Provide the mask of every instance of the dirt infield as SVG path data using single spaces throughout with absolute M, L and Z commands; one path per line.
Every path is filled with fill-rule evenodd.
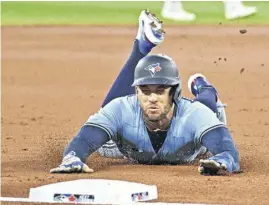
M 218 89 L 222 101 L 228 104 L 227 112 L 228 118 L 228 124 L 241 155 L 241 165 L 244 173 L 227 177 L 210 177 L 200 176 L 197 171 L 197 166 L 150 166 L 132 165 L 120 160 L 109 160 L 94 156 L 86 162 L 97 172 L 90 174 L 52 175 L 48 171 L 60 163 L 64 147 L 90 115 L 98 110 L 107 92 L 131 51 L 133 40 L 136 34 L 136 27 L 85 27 L 2 27 L 2 116 L 1 120 L 2 130 L 2 196 L 27 197 L 29 188 L 61 181 L 88 178 L 118 179 L 157 185 L 159 194 L 158 201 L 167 202 L 185 202 L 229 204 L 269 204 L 269 52 L 269 27 L 247 27 L 247 34 L 240 34 L 238 27 L 233 26 L 229 27 L 218 26 L 198 27 L 180 26 L 167 28 L 166 40 L 160 47 L 155 49 L 152 53 L 166 53 L 174 58 L 179 67 L 183 82 L 183 92 L 185 96 L 191 97 L 187 90 L 187 80 L 190 74 L 202 71 Z

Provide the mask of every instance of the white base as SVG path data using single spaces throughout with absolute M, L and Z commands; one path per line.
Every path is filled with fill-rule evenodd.
M 109 205 L 211 205 L 209 204 L 200 204 L 194 203 L 196 204 L 190 203 L 174 203 L 158 202 L 154 203 L 144 202 L 140 202 L 134 203 L 135 202 L 131 203 L 121 203 L 123 204 L 117 203 L 113 203 L 115 204 L 110 203 Z M 18 198 L 4 197 L 0 197 L 0 201 L 13 202 L 21 202 L 38 203 L 42 203 L 39 201 L 32 201 L 28 198 Z M 48 203 L 67 203 L 73 203 L 71 202 L 45 202 Z M 77 203 L 75 204 L 89 204 L 91 203 Z M 94 204 L 96 203 L 92 203 L 90 204 Z M 95 204 L 99 204 L 101 203 L 97 203 Z
M 146 185 L 137 183 L 122 181 L 114 180 L 92 179 L 83 179 L 81 180 L 70 181 L 51 184 L 35 188 L 31 188 L 30 191 L 29 198 L 20 198 L 0 197 L 0 201 L 34 202 L 55 203 L 69 203 L 104 204 L 120 204 L 125 203 L 129 204 L 141 201 L 147 201 L 157 199 L 157 187 L 154 185 Z
M 113 180 L 93 179 L 82 179 L 73 181 L 61 182 L 30 189 L 29 198 L 0 197 L 0 201 L 11 202 L 17 202 L 40 203 L 62 203 L 85 204 L 99 204 L 122 205 L 133 205 L 137 204 L 142 205 L 205 205 L 207 204 L 179 203 L 171 203 L 161 202 L 153 203 L 139 202 L 142 201 L 146 201 L 150 200 L 157 199 L 157 187 L 154 185 L 146 185 L 137 183 L 122 181 Z M 147 192 L 147 194 L 143 194 L 140 198 L 138 195 L 140 193 L 144 193 Z M 59 200 L 55 200 L 55 193 L 60 197 L 56 197 Z M 92 195 L 93 197 L 88 196 Z

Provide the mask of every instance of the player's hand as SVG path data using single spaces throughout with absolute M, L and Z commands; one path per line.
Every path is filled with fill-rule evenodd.
M 61 164 L 57 167 L 50 170 L 50 173 L 82 173 L 80 172 L 89 173 L 94 171 L 91 169 L 85 164 L 76 156 L 74 152 L 70 152 L 69 154 L 64 157 Z
M 199 164 L 198 171 L 203 175 L 229 175 L 231 174 L 227 171 L 227 167 L 223 164 L 219 163 L 214 160 L 206 159 L 205 160 L 201 159 L 199 162 Z

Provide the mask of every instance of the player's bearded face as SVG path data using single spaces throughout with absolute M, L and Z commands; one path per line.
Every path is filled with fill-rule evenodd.
M 171 109 L 173 104 L 172 101 L 172 97 L 170 93 L 171 88 L 170 86 L 158 85 L 142 85 L 144 86 L 139 86 L 135 89 L 137 89 L 137 96 L 140 103 L 140 105 L 144 113 L 144 117 L 151 121 L 158 121 L 164 119 Z

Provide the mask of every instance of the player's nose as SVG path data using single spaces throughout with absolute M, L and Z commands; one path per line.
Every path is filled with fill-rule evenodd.
M 157 102 L 157 94 L 155 93 L 151 93 L 148 97 L 149 102 L 151 102 L 152 103 Z

